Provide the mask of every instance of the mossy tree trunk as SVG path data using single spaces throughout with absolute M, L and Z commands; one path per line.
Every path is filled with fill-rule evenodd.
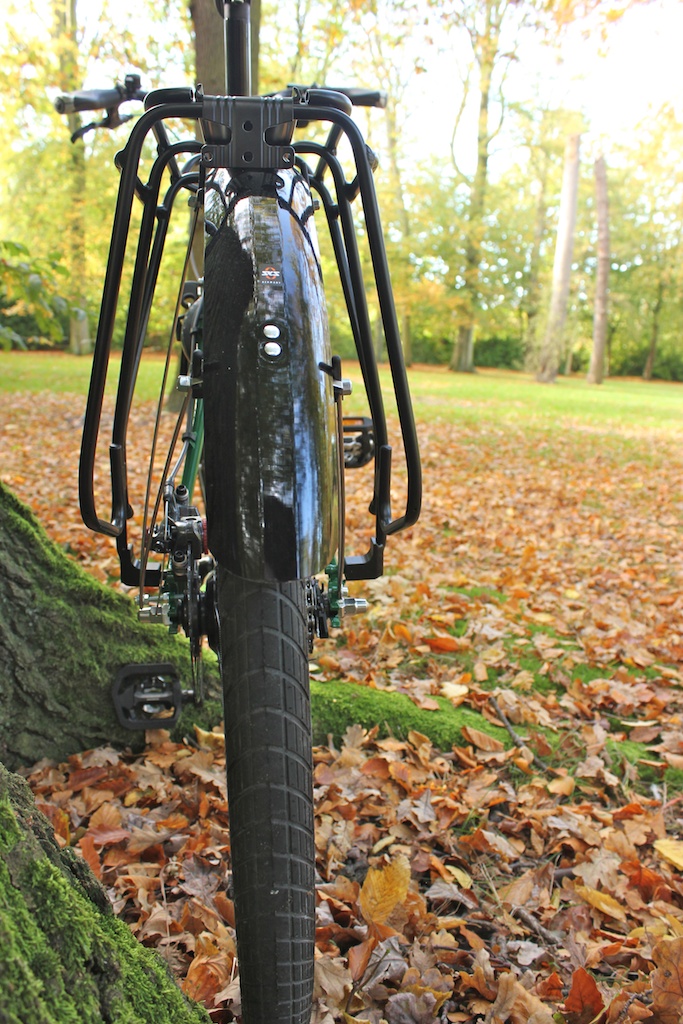
M 114 917 L 105 893 L 83 860 L 70 848 L 60 849 L 47 819 L 36 808 L 26 782 L 0 766 L 0 1024 L 210 1024 L 207 1012 L 185 998 L 160 957 L 137 942 L 126 925 Z
M 139 624 L 132 601 L 97 582 L 63 553 L 49 538 L 31 512 L 0 484 L 0 761 L 11 768 L 47 757 L 59 759 L 108 742 L 122 747 L 141 735 L 124 730 L 117 721 L 110 690 L 118 669 L 129 663 L 172 662 L 185 682 L 191 678 L 188 648 L 183 639 L 169 636 L 166 628 Z

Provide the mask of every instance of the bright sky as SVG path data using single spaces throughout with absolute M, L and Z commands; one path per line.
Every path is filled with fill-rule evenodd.
M 564 94 L 560 94 L 567 104 L 575 105 L 585 111 L 595 132 L 606 135 L 627 133 L 653 109 L 657 110 L 667 101 L 672 103 L 677 111 L 683 111 L 683 61 L 681 57 L 681 41 L 683 37 L 683 4 L 678 0 L 653 0 L 653 2 L 632 7 L 617 21 L 611 25 L 604 43 L 595 35 L 589 40 L 582 39 L 577 28 L 570 33 L 565 66 L 561 73 L 566 82 Z
M 638 123 L 667 102 L 672 103 L 679 117 L 683 119 L 683 59 L 680 52 L 683 35 L 683 3 L 679 0 L 652 0 L 632 7 L 609 26 L 605 40 L 596 28 L 588 35 L 585 26 L 572 26 L 563 38 L 560 61 L 558 51 L 541 45 L 537 38 L 527 40 L 524 50 L 508 76 L 508 94 L 523 102 L 540 93 L 544 101 L 583 112 L 588 120 L 592 140 L 609 149 L 609 142 L 626 142 Z M 416 81 L 421 93 L 410 126 L 416 137 L 442 155 L 448 155 L 452 121 L 448 115 L 456 108 L 460 90 L 451 53 L 428 60 L 429 72 Z M 474 141 L 476 131 L 475 112 L 473 107 L 460 139 L 459 152 L 465 170 L 470 170 L 474 152 L 464 153 L 467 138 Z
M 523 102 L 539 92 L 545 101 L 550 98 L 558 105 L 583 110 L 589 120 L 592 135 L 609 150 L 609 140 L 625 142 L 638 122 L 669 101 L 683 119 L 683 59 L 680 53 L 683 36 L 683 2 L 679 0 L 651 0 L 647 3 L 636 3 L 618 20 L 609 26 L 606 40 L 601 39 L 597 27 L 587 39 L 584 27 L 573 26 L 564 37 L 562 61 L 558 63 L 557 52 L 542 46 L 537 38 L 527 43 L 509 76 L 509 94 Z M 420 142 L 423 151 L 448 155 L 451 129 L 461 90 L 454 68 L 453 44 L 451 40 L 448 53 L 438 54 L 435 48 L 428 53 L 427 72 L 415 79 L 411 131 Z M 103 1 L 113 14 L 118 8 L 130 28 L 131 0 L 79 0 L 79 15 L 92 14 Z M 101 84 L 101 75 L 115 76 L 121 70 L 104 65 L 91 72 L 88 84 Z M 473 108 L 460 143 L 464 148 L 466 135 L 473 142 L 476 131 Z M 461 151 L 462 163 L 468 164 L 468 154 Z M 178 72 L 168 69 L 175 83 Z

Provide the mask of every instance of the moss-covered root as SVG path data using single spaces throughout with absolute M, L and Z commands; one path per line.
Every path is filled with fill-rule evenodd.
M 110 691 L 118 670 L 128 664 L 171 662 L 187 684 L 191 678 L 189 646 L 183 638 L 170 636 L 166 627 L 139 624 L 133 602 L 96 581 L 51 541 L 31 512 L 0 483 L 0 760 L 12 770 L 21 764 L 31 764 L 41 756 L 62 760 L 72 754 L 106 743 L 127 746 L 143 738 L 119 726 Z M 218 690 L 217 670 L 208 663 L 206 680 Z
M 462 726 L 470 726 L 494 736 L 507 746 L 512 743 L 506 730 L 490 723 L 477 711 L 464 706 L 455 707 L 446 698 L 437 698 L 440 711 L 427 711 L 416 706 L 407 695 L 374 689 L 349 682 L 331 680 L 324 682 L 311 680 L 311 692 L 314 739 L 316 743 L 324 743 L 330 734 L 338 742 L 349 724 L 359 724 L 368 729 L 379 725 L 379 736 L 392 735 L 404 739 L 412 729 L 426 735 L 439 750 L 450 750 L 453 744 L 463 744 Z
M 84 863 L 70 850 L 59 850 L 48 821 L 37 811 L 26 783 L 0 765 L 0 1024 L 160 1024 L 209 1024 L 207 1011 L 189 1002 L 174 982 L 163 959 L 138 943 L 125 925 L 114 917 L 103 891 Z

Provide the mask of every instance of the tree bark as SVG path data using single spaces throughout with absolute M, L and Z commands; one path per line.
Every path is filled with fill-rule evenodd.
M 471 373 L 474 369 L 473 353 L 476 312 L 479 294 L 485 207 L 488 182 L 488 166 L 489 148 L 497 130 L 492 132 L 489 122 L 492 84 L 495 67 L 500 57 L 500 33 L 506 5 L 487 0 L 483 7 L 484 26 L 482 32 L 471 29 L 470 38 L 479 72 L 479 96 L 476 167 L 470 185 L 467 215 L 465 257 L 463 272 L 464 284 L 460 292 L 463 311 L 450 362 L 450 370 Z
M 225 68 L 223 27 L 216 8 L 215 0 L 190 0 L 189 8 L 194 30 L 197 81 L 202 84 L 205 94 L 222 95 L 225 91 Z M 252 94 L 258 94 L 259 76 L 258 72 L 261 7 L 261 0 L 251 0 L 251 60 Z
M 473 356 L 474 336 L 474 325 L 473 321 L 468 319 L 466 323 L 460 325 L 453 349 L 449 366 L 452 371 L 461 372 L 473 372 L 474 366 Z
M 160 956 L 136 941 L 125 924 L 115 918 L 106 894 L 84 861 L 69 847 L 60 850 L 49 822 L 37 809 L 27 784 L 0 765 L 0 1021 L 4 1024 L 69 1024 L 77 1020 L 83 1024 L 100 1024 L 104 1021 L 153 1021 L 157 1024 L 210 1024 L 207 1012 L 184 997 Z
M 206 95 L 223 95 L 226 89 L 225 78 L 224 44 L 223 25 L 216 8 L 215 0 L 190 0 L 189 8 L 195 36 L 195 66 L 197 81 L 202 86 Z
M 402 237 L 402 251 L 408 245 L 411 234 L 411 226 L 410 217 L 406 203 L 399 159 L 399 138 L 400 134 L 397 122 L 396 102 L 390 99 L 387 105 L 386 113 L 387 136 L 390 177 L 399 215 Z M 404 308 L 401 312 L 401 338 L 405 363 L 408 367 L 412 366 L 413 359 L 412 352 L 411 320 L 409 310 Z M 401 260 L 406 278 L 409 276 L 410 270 L 405 251 L 401 252 Z M 403 284 L 407 287 L 408 281 L 404 280 Z
M 131 733 L 119 724 L 111 697 L 111 687 L 118 670 L 126 664 L 172 663 L 184 681 L 192 678 L 186 641 L 169 635 L 165 627 L 138 624 L 133 602 L 94 580 L 49 539 L 33 514 L 0 483 L 0 760 L 10 767 L 32 763 L 43 757 L 63 760 L 71 754 L 107 743 L 128 747 L 145 733 Z
M 537 326 L 540 305 L 541 285 L 540 275 L 542 246 L 545 238 L 547 222 L 547 194 L 548 160 L 547 153 L 541 155 L 542 165 L 538 176 L 539 192 L 537 201 L 533 240 L 529 258 L 529 268 L 526 289 L 522 307 L 525 318 L 524 329 L 525 354 L 527 361 L 533 359 L 536 348 Z
M 605 373 L 605 356 L 607 339 L 608 293 L 610 258 L 609 214 L 606 165 L 602 154 L 595 162 L 596 211 L 597 217 L 597 266 L 594 307 L 593 338 L 593 347 L 587 379 L 590 383 L 602 384 Z
M 648 353 L 642 375 L 643 379 L 647 381 L 652 380 L 653 369 L 659 335 L 659 327 L 660 315 L 663 302 L 664 290 L 664 282 L 661 276 L 658 283 L 656 298 L 652 310 L 653 315 L 650 336 L 650 341 Z
M 537 380 L 546 383 L 554 381 L 559 370 L 570 283 L 578 192 L 580 135 L 574 135 L 568 139 L 565 151 L 565 159 L 555 254 L 549 319 L 540 355 Z
M 67 265 L 69 286 L 70 318 L 70 330 L 69 347 L 74 354 L 88 354 L 91 350 L 91 344 L 82 269 L 85 264 L 86 237 L 85 220 L 86 186 L 87 167 L 83 142 L 79 141 L 69 147 L 69 155 L 66 167 L 69 192 L 68 216 L 65 223 Z M 83 73 L 80 62 L 76 0 L 57 0 L 53 9 L 53 41 L 59 57 L 59 68 L 57 86 L 63 94 L 82 88 Z M 72 134 L 82 125 L 79 113 L 71 113 L 66 116 L 69 130 Z

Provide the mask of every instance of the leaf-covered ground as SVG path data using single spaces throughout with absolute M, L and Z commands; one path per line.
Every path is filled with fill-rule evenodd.
M 421 733 L 393 738 L 351 727 L 343 738 L 316 750 L 319 898 L 316 1020 L 322 1022 L 351 1018 L 396 1024 L 432 1021 L 544 1022 L 640 1021 L 678 1024 L 683 1019 L 682 606 L 683 423 L 619 425 L 597 419 L 493 416 L 482 403 L 471 416 L 436 416 L 426 407 L 420 430 L 425 472 L 425 508 L 419 526 L 389 547 L 386 577 L 358 589 L 371 600 L 371 613 L 316 649 L 313 673 L 320 680 L 343 678 L 371 688 L 402 692 L 436 716 L 441 698 L 480 711 L 482 728 L 469 727 L 452 750 L 437 751 Z M 229 892 L 229 848 L 220 736 L 199 733 L 194 744 L 177 745 L 160 735 L 137 761 L 107 749 L 84 754 L 63 766 L 37 765 L 30 782 L 63 842 L 75 843 L 100 877 L 135 934 L 165 954 L 188 991 L 205 1000 L 216 1021 L 230 1020 L 239 1008 Z M 33 507 L 57 539 L 102 575 L 114 567 L 77 523 L 74 482 L 81 408 L 72 397 L 22 397 L 0 413 L 2 479 Z M 367 477 L 349 475 L 355 551 L 361 549 Z

